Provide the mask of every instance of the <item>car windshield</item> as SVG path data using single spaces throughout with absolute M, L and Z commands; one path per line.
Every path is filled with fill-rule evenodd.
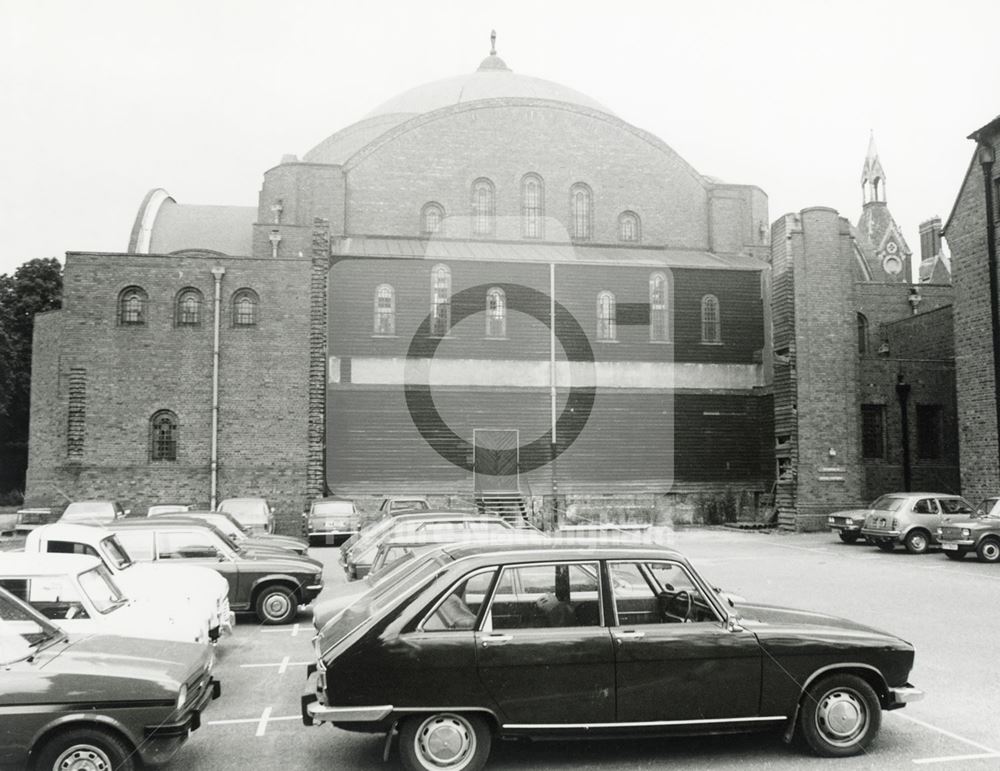
M 947 515 L 970 515 L 974 513 L 973 507 L 963 499 L 959 498 L 940 498 L 939 503 L 943 513 Z
M 65 638 L 64 633 L 39 613 L 3 589 L 0 589 L 0 666 L 5 666 L 29 658 L 42 649 Z
M 881 496 L 872 503 L 870 508 L 875 510 L 890 511 L 896 511 L 902 506 L 906 499 L 903 497 L 888 495 Z
M 342 515 L 351 515 L 354 511 L 354 505 L 349 501 L 324 501 L 314 503 L 312 507 L 312 515 L 317 516 Z
M 79 575 L 79 583 L 84 592 L 90 599 L 98 611 L 103 614 L 111 611 L 118 607 L 127 604 L 127 600 L 112 579 L 106 567 L 100 565 Z
M 407 562 L 379 576 L 371 590 L 364 595 L 373 615 L 381 609 L 390 605 L 398 598 L 424 582 L 448 563 L 438 551 Z
M 238 520 L 244 524 L 249 523 L 266 523 L 267 515 L 263 501 L 253 500 L 228 500 L 222 502 L 219 506 L 219 510 L 234 515 Z
M 1000 519 L 1000 513 L 996 509 L 998 498 L 987 498 L 980 503 L 976 510 L 976 515 L 982 517 Z
M 120 543 L 115 535 L 111 535 L 101 541 L 100 545 L 103 553 L 116 569 L 122 570 L 131 566 L 133 562 L 125 549 Z

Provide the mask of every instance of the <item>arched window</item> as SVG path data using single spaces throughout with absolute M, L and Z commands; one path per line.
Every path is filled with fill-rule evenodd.
M 591 222 L 592 216 L 592 198 L 590 188 L 581 182 L 572 186 L 570 192 L 570 209 L 571 237 L 575 240 L 587 240 L 591 239 L 592 226 Z
M 189 287 L 178 292 L 175 304 L 175 326 L 198 326 L 201 322 L 201 312 L 203 297 L 201 292 L 197 289 Z
M 162 410 L 153 414 L 150 420 L 149 427 L 150 457 L 151 461 L 176 461 L 178 446 L 178 423 L 176 415 L 168 410 Z
M 641 239 L 639 216 L 634 212 L 630 211 L 625 211 L 619 217 L 619 240 L 623 242 L 639 242 Z
M 243 327 L 254 326 L 258 323 L 259 307 L 259 298 L 253 290 L 246 288 L 234 292 L 232 303 L 232 323 L 234 327 Z
M 450 329 L 450 311 L 451 277 L 450 269 L 446 265 L 438 264 L 431 271 L 431 327 L 430 334 L 434 336 L 446 336 Z
M 717 343 L 721 342 L 721 330 L 719 302 L 716 296 L 710 294 L 703 297 L 701 303 L 701 316 L 702 338 L 702 343 Z
M 424 205 L 421 212 L 421 232 L 426 235 L 431 235 L 439 233 L 444 216 L 444 210 L 442 206 L 435 202 L 431 202 Z
M 869 353 L 869 323 L 867 317 L 861 313 L 857 313 L 857 341 L 858 353 L 863 355 Z
M 655 272 L 650 276 L 649 285 L 650 320 L 650 340 L 654 342 L 667 342 L 670 338 L 668 295 L 668 286 L 666 274 L 662 272 Z
M 521 189 L 522 197 L 522 235 L 526 238 L 541 238 L 545 235 L 543 231 L 544 217 L 544 188 L 542 178 L 536 174 L 527 174 L 522 179 Z
M 504 290 L 498 287 L 492 287 L 487 291 L 486 316 L 486 336 L 492 338 L 506 338 L 506 300 Z
M 495 212 L 494 189 L 493 183 L 489 179 L 481 178 L 475 181 L 472 186 L 472 205 L 473 233 L 480 236 L 491 235 L 494 231 L 494 216 Z
M 388 284 L 381 284 L 375 289 L 374 306 L 374 335 L 391 336 L 395 334 L 395 296 L 393 287 Z
M 614 294 L 609 291 L 601 291 L 597 297 L 597 332 L 596 339 L 600 341 L 612 341 L 616 339 L 615 298 Z
M 129 326 L 146 325 L 147 321 L 148 294 L 140 287 L 131 285 L 120 292 L 117 305 L 118 325 Z

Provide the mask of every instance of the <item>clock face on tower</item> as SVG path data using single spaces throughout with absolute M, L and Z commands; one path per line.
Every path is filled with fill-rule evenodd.
M 892 253 L 890 253 L 884 258 L 882 263 L 883 269 L 887 274 L 895 276 L 899 274 L 902 269 L 902 262 L 899 257 Z

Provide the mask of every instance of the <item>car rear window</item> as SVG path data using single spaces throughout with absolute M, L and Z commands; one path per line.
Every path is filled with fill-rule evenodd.
M 267 513 L 262 501 L 238 500 L 223 501 L 219 506 L 219 510 L 230 513 L 237 517 L 243 523 L 251 522 L 258 523 L 265 523 L 267 520 Z
M 334 502 L 319 502 L 313 504 L 312 514 L 317 515 L 351 515 L 354 511 L 354 504 L 348 501 L 336 501 Z
M 871 504 L 871 509 L 886 511 L 896 511 L 902 506 L 906 499 L 902 497 L 886 495 L 882 495 Z

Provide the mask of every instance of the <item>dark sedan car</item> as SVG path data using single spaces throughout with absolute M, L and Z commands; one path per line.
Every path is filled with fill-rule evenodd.
M 115 522 L 108 529 L 114 532 L 130 556 L 137 561 L 200 565 L 214 569 L 229 582 L 229 606 L 234 611 L 253 610 L 261 622 L 267 624 L 287 623 L 294 617 L 298 606 L 307 604 L 319 594 L 323 587 L 322 564 L 314 559 L 289 552 L 265 554 L 242 550 L 213 525 L 192 520 L 173 520 L 167 516 Z
M 742 605 L 737 616 L 678 552 L 651 545 L 565 542 L 541 546 L 445 546 L 446 559 L 430 562 L 400 585 L 366 595 L 325 626 L 314 642 L 317 659 L 301 701 L 304 723 L 326 722 L 353 731 L 386 732 L 398 726 L 400 755 L 407 770 L 478 769 L 485 764 L 493 737 L 593 737 L 605 735 L 726 733 L 784 727 L 786 740 L 798 733 L 817 755 L 846 756 L 862 753 L 878 734 L 882 710 L 899 708 L 923 695 L 907 682 L 915 654 L 910 644 L 889 634 L 831 616 L 766 606 Z
M 206 705 L 220 694 L 219 684 L 212 676 L 213 652 L 201 644 L 100 635 L 70 637 L 25 603 L 0 588 L 0 726 L 0 765 L 47 771 L 102 769 L 122 771 L 165 763 L 200 724 L 200 716 Z

